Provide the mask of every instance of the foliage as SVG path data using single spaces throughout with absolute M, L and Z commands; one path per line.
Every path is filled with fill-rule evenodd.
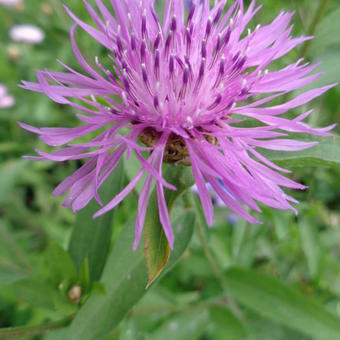
M 340 139 L 336 137 L 323 141 L 314 149 L 297 153 L 268 153 L 272 160 L 294 170 L 293 178 L 309 186 L 308 191 L 291 193 L 300 200 L 299 216 L 263 208 L 263 226 L 248 225 L 223 208 L 217 207 L 214 227 L 208 230 L 190 193 L 177 198 L 171 215 L 176 235 L 175 247 L 167 262 L 167 249 L 161 249 L 166 266 L 159 278 L 159 263 L 149 263 L 149 273 L 145 263 L 143 244 L 133 253 L 134 220 L 139 190 L 134 192 L 111 214 L 95 221 L 90 218 L 95 205 L 75 216 L 61 205 L 61 201 L 50 194 L 60 180 L 73 172 L 80 165 L 73 162 L 61 164 L 27 162 L 21 159 L 21 155 L 31 153 L 35 147 L 45 148 L 38 140 L 20 129 L 16 122 L 22 121 L 41 126 L 73 125 L 73 111 L 64 107 L 53 104 L 45 97 L 23 91 L 16 86 L 21 79 L 34 80 L 34 69 L 56 68 L 56 58 L 77 69 L 69 42 L 68 31 L 71 24 L 59 0 L 28 0 L 22 9 L 0 8 L 0 82 L 5 84 L 16 99 L 15 107 L 0 111 L 0 324 L 0 338 L 22 336 L 26 339 L 118 339 L 123 340 L 134 339 L 252 339 L 340 339 Z M 325 74 L 318 85 L 340 81 L 339 17 L 340 6 L 337 0 L 304 0 L 286 1 L 266 0 L 255 24 L 272 19 L 281 9 L 296 10 L 294 34 L 315 34 L 315 40 L 301 50 L 294 51 L 280 63 L 288 63 L 302 55 L 312 61 L 321 61 L 321 69 Z M 340 121 L 340 91 L 338 86 L 314 103 L 315 110 L 310 119 L 312 125 L 321 126 Z M 8 31 L 15 23 L 31 23 L 39 26 L 47 33 L 44 43 L 37 46 L 14 44 L 9 40 Z M 107 201 L 135 171 L 131 161 L 113 175 L 101 198 Z M 86 36 L 81 35 L 81 46 L 89 60 L 104 53 Z M 81 1 L 69 0 L 68 5 L 83 18 L 88 19 Z M 153 251 L 156 235 L 145 236 Z M 155 220 L 150 212 L 148 224 Z

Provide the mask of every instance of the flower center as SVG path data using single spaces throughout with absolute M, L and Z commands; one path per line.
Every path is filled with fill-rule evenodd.
M 182 137 L 172 133 L 169 137 L 165 148 L 163 160 L 165 163 L 178 165 L 191 166 L 190 154 L 186 145 Z M 140 132 L 139 138 L 142 143 L 148 147 L 152 147 L 156 145 L 162 133 L 156 131 L 154 128 L 149 127 Z M 216 145 L 217 143 L 217 139 L 211 136 L 205 135 L 205 139 L 210 143 Z
M 190 155 L 189 157 L 189 152 L 183 139 L 183 138 L 173 133 L 169 137 L 165 148 L 163 162 L 170 164 L 180 164 L 186 166 L 191 166 Z M 148 147 L 153 147 L 158 141 L 162 133 L 156 131 L 154 128 L 148 127 L 141 132 L 139 136 L 141 142 Z

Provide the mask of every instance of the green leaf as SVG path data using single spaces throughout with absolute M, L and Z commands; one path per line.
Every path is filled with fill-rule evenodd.
M 226 275 L 226 280 L 229 291 L 232 295 L 244 305 L 264 317 L 270 320 L 289 327 L 316 338 L 333 340 L 340 339 L 340 319 L 320 305 L 306 297 L 296 290 L 288 286 L 276 279 L 263 274 L 251 271 L 234 268 L 229 270 Z
M 182 213 L 175 217 L 173 224 L 173 227 L 175 235 L 175 241 L 174 248 L 171 253 L 169 260 L 163 272 L 162 271 L 162 276 L 172 269 L 173 267 L 178 261 L 187 248 L 192 237 L 194 231 L 195 221 L 196 216 L 193 210 L 189 210 Z
M 312 138 L 313 141 L 317 140 L 320 143 L 313 148 L 297 152 L 280 152 L 264 151 L 261 153 L 273 161 L 283 166 L 298 167 L 311 166 L 338 167 L 340 163 L 340 139 L 339 135 L 334 137 L 326 138 Z
M 62 248 L 56 244 L 52 244 L 49 248 L 47 254 L 49 272 L 50 272 L 56 284 L 59 284 L 64 281 L 71 283 L 76 277 L 76 270 L 73 262 L 68 253 Z
M 154 219 L 148 219 L 144 227 L 144 249 L 145 257 L 148 273 L 148 279 L 147 288 L 156 280 L 163 270 L 167 263 L 169 259 L 170 255 L 170 247 L 158 218 L 158 214 L 154 214 L 157 215 Z M 150 210 L 154 213 L 157 208 L 157 203 L 153 204 L 152 200 L 151 200 L 153 208 L 155 208 Z M 147 215 L 151 217 L 151 213 Z
M 159 220 L 159 216 L 157 194 L 155 188 L 148 203 L 148 208 L 144 228 L 144 242 L 145 256 L 148 272 L 148 286 L 150 286 L 159 276 L 168 262 L 170 255 L 170 248 L 161 224 Z M 193 185 L 193 181 L 191 171 L 190 169 L 182 166 L 177 167 L 169 167 L 163 177 L 170 183 L 177 187 L 177 191 L 165 191 L 165 197 L 170 214 L 177 198 L 186 190 Z
M 316 277 L 319 273 L 320 266 L 321 252 L 320 246 L 319 235 L 317 227 L 313 222 L 307 219 L 303 219 L 299 224 L 299 229 L 301 240 L 302 247 L 304 251 L 307 261 L 310 274 L 312 278 Z
M 90 287 L 90 276 L 88 259 L 89 258 L 85 258 L 81 266 L 79 273 L 79 282 L 84 291 L 87 291 Z
M 135 227 L 135 217 L 133 217 L 123 228 L 118 237 L 113 248 L 106 265 L 100 282 L 104 289 L 104 293 L 92 294 L 84 305 L 80 310 L 70 328 L 66 338 L 74 340 L 95 340 L 106 334 L 114 329 L 124 317 L 129 310 L 142 298 L 147 291 L 146 287 L 148 279 L 147 270 L 143 253 L 143 246 L 139 247 L 136 252 L 132 251 Z M 163 273 L 170 269 L 177 261 L 187 247 L 193 232 L 193 228 L 194 214 L 190 211 L 178 216 L 173 223 L 173 227 L 176 241 L 168 263 Z
M 340 31 L 340 23 L 339 19 L 340 15 L 340 8 L 338 8 L 332 11 L 331 11 L 329 15 L 324 18 L 318 28 L 315 35 L 310 52 L 313 55 L 320 55 L 325 49 L 330 47 L 339 46 L 340 42 L 340 38 L 339 34 L 333 34 Z
M 1 202 L 5 201 L 11 191 L 13 191 L 13 187 L 27 164 L 24 160 L 16 160 L 14 161 L 8 161 L 5 163 L 1 164 L 0 169 L 0 202 Z
M 247 338 L 247 332 L 242 323 L 234 316 L 230 310 L 224 307 L 211 307 L 209 313 L 210 311 L 210 318 L 213 324 L 213 328 L 211 332 L 211 338 L 215 340 L 239 340 Z
M 119 338 L 119 340 L 141 340 L 143 339 L 139 332 L 137 327 L 133 320 L 128 320 L 124 326 L 124 328 Z
M 186 340 L 199 339 L 202 334 L 207 330 L 207 324 L 210 322 L 208 310 L 194 310 L 190 312 L 183 313 L 176 315 L 166 322 L 155 331 L 151 335 L 146 337 L 146 340 L 175 339 Z
M 37 278 L 30 279 L 26 279 L 16 282 L 11 288 L 13 292 L 15 292 L 17 298 L 27 302 L 32 306 L 34 306 L 46 309 L 53 310 L 55 309 L 55 303 L 59 298 L 60 294 L 54 287 L 52 288 L 51 286 Z
M 278 324 L 267 320 L 257 315 L 249 314 L 251 315 L 247 315 L 247 325 L 248 337 L 239 339 L 253 340 L 311 340 L 311 337 L 304 335 L 300 332 L 298 332 L 284 326 L 278 325 Z
M 111 239 L 114 210 L 111 211 L 95 220 L 93 218 L 94 213 L 99 210 L 99 206 L 96 202 L 92 201 L 88 206 L 77 214 L 77 217 L 71 238 L 69 248 L 70 255 L 79 271 L 85 258 L 88 258 L 90 277 L 92 282 L 99 279 L 104 267 L 111 243 Z M 99 193 L 102 200 L 105 204 L 123 189 L 124 175 L 124 166 L 122 161 L 100 189 Z
M 340 81 L 340 63 L 338 62 L 340 58 L 340 49 L 339 48 L 335 49 L 327 50 L 324 53 L 315 57 L 315 61 L 321 61 L 321 65 L 318 69 L 318 71 L 322 72 L 323 76 L 310 86 L 310 88 L 315 88 L 320 86 L 320 87 L 334 83 Z
M 20 268 L 13 267 L 9 265 L 5 265 L 1 263 L 0 264 L 0 285 L 4 284 L 9 285 L 7 284 L 12 284 L 25 278 L 29 275 Z

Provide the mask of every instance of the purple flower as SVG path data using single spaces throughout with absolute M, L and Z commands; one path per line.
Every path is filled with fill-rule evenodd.
M 189 14 L 185 14 L 185 1 L 166 1 L 162 23 L 154 9 L 154 0 L 111 0 L 113 13 L 100 0 L 96 0 L 97 10 L 84 0 L 95 27 L 82 21 L 66 8 L 75 23 L 71 30 L 71 41 L 75 56 L 83 70 L 81 73 L 63 64 L 65 72 L 37 71 L 37 83 L 23 82 L 23 88 L 45 94 L 58 104 L 68 105 L 80 112 L 76 115 L 83 124 L 73 128 L 37 128 L 21 123 L 23 128 L 39 135 L 42 141 L 53 147 L 63 147 L 51 153 L 37 150 L 38 156 L 33 159 L 61 162 L 69 160 L 86 159 L 85 164 L 58 186 L 53 193 L 58 196 L 69 192 L 64 204 L 77 211 L 83 208 L 93 199 L 101 203 L 98 191 L 125 154 L 135 153 L 141 164 L 141 170 L 122 192 L 95 214 L 95 218 L 114 208 L 126 197 L 146 173 L 147 175 L 139 200 L 134 249 L 141 237 L 152 180 L 156 183 L 160 220 L 172 248 L 174 240 L 163 189 L 172 190 L 176 189 L 162 177 L 162 162 L 191 166 L 208 225 L 213 224 L 213 205 L 206 183 L 210 183 L 212 188 L 230 210 L 251 223 L 259 223 L 244 207 L 260 212 L 257 202 L 281 210 L 296 209 L 290 204 L 298 202 L 285 193 L 282 188 L 304 189 L 305 187 L 280 174 L 290 172 L 274 164 L 260 153 L 259 148 L 282 151 L 297 151 L 312 147 L 316 143 L 293 140 L 286 135 L 291 132 L 326 136 L 334 126 L 314 130 L 303 122 L 313 111 L 308 111 L 291 120 L 283 115 L 289 111 L 304 105 L 324 93 L 334 85 L 307 91 L 280 105 L 270 104 L 274 99 L 312 83 L 319 78 L 320 74 L 310 74 L 318 67 L 300 60 L 281 69 L 267 71 L 270 64 L 312 37 L 291 38 L 293 13 L 281 12 L 272 23 L 252 30 L 246 28 L 260 8 L 255 6 L 254 0 L 246 10 L 242 0 L 235 1 L 224 13 L 227 0 L 215 1 L 215 6 L 210 8 L 210 0 L 193 0 Z M 108 50 L 106 60 L 86 61 L 78 48 L 75 37 L 77 27 L 81 28 Z M 72 142 L 96 131 L 98 135 L 88 142 Z M 257 122 L 254 127 L 241 127 L 243 121 Z M 146 160 L 143 156 L 142 151 L 151 151 Z M 103 66 L 111 63 L 108 69 Z

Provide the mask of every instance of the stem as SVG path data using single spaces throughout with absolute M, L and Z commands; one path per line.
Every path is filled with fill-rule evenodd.
M 196 225 L 204 254 L 211 270 L 216 279 L 219 283 L 224 293 L 225 297 L 225 301 L 235 316 L 237 316 L 241 321 L 243 318 L 242 313 L 239 307 L 236 302 L 229 294 L 226 289 L 227 285 L 223 273 L 220 269 L 211 251 L 210 250 L 204 229 L 203 225 L 205 221 L 204 217 L 200 208 L 200 204 L 197 197 L 194 197 L 194 203 L 199 216 L 196 222 Z
M 204 229 L 200 221 L 197 221 L 196 224 L 203 251 L 208 263 L 210 268 L 216 279 L 220 282 L 221 286 L 223 286 L 225 282 L 224 279 L 223 275 L 218 266 L 210 250 L 208 245 L 208 241 L 206 237 Z
M 314 35 L 318 26 L 326 11 L 328 3 L 328 0 L 320 0 L 320 2 L 317 10 L 315 14 L 314 18 L 308 31 L 308 35 Z M 309 39 L 304 45 L 302 49 L 301 54 L 302 57 L 306 57 L 309 51 L 311 45 L 311 41 Z
M 9 339 L 21 337 L 33 336 L 37 336 L 45 334 L 46 332 L 63 328 L 69 324 L 73 318 L 73 315 L 62 320 L 54 322 L 49 323 L 49 324 L 37 326 L 26 326 L 16 327 L 4 328 L 0 329 L 0 338 L 3 339 Z

